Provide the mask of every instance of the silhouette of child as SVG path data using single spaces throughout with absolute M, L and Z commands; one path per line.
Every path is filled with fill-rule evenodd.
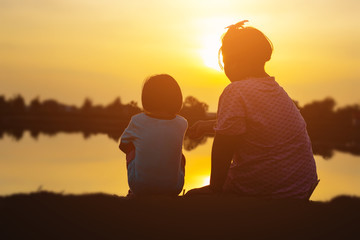
M 187 194 L 235 193 L 241 195 L 274 198 L 290 198 L 305 199 L 309 198 L 317 183 L 317 173 L 310 140 L 306 128 L 306 124 L 298 109 L 282 87 L 276 82 L 274 77 L 269 76 L 264 69 L 265 63 L 270 60 L 273 48 L 272 43 L 262 32 L 254 28 L 242 26 L 248 21 L 243 21 L 228 27 L 227 31 L 223 36 L 219 56 L 222 54 L 225 74 L 231 82 L 224 90 L 220 97 L 216 121 L 201 121 L 194 124 L 189 130 L 189 137 L 198 138 L 206 132 L 215 131 L 215 136 L 212 150 L 210 186 L 191 190 Z
M 186 120 L 177 114 L 182 107 L 182 94 L 179 86 L 175 79 L 170 76 L 165 74 L 151 76 L 144 83 L 142 91 L 142 104 L 145 112 L 133 116 L 128 126 L 122 134 L 119 147 L 126 154 L 128 178 L 128 182 L 130 189 L 129 193 L 136 195 L 171 195 L 176 196 L 181 192 L 184 183 L 185 165 L 185 158 L 182 153 L 182 146 L 184 135 L 188 125 Z

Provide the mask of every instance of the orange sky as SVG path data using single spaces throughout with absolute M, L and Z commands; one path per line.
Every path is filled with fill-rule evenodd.
M 302 104 L 332 95 L 340 105 L 356 103 L 360 104 L 360 14 L 360 0 L 295 0 L 291 1 L 275 0 L 243 0 L 169 1 L 165 0 L 139 1 L 105 0 L 101 1 L 79 0 L 1 0 L 0 5 L 0 94 L 10 97 L 17 93 L 23 95 L 27 101 L 37 96 L 42 99 L 53 98 L 65 103 L 81 104 L 85 97 L 90 97 L 96 103 L 106 104 L 113 100 L 116 96 L 120 96 L 125 103 L 134 100 L 139 101 L 142 82 L 147 76 L 158 73 L 168 73 L 177 79 L 182 88 L 184 96 L 191 95 L 210 104 L 210 110 L 215 111 L 219 94 L 228 83 L 223 73 L 211 67 L 216 64 L 220 37 L 226 26 L 244 19 L 249 19 L 249 25 L 259 28 L 272 40 L 275 50 L 267 69 L 288 92 L 291 97 Z

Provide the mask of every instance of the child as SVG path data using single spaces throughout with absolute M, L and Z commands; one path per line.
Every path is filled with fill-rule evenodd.
M 258 29 L 243 26 L 246 20 L 228 27 L 228 31 L 223 36 L 219 55 L 222 54 L 225 74 L 231 82 L 224 90 L 220 97 L 216 121 L 204 121 L 196 123 L 190 130 L 190 136 L 197 137 L 210 130 L 216 131 L 212 151 L 210 186 L 192 190 L 188 194 L 233 193 L 246 196 L 254 196 L 270 198 L 285 198 L 308 199 L 317 184 L 317 173 L 310 140 L 306 130 L 306 124 L 299 111 L 282 87 L 271 77 L 267 74 L 264 68 L 265 63 L 270 60 L 273 48 L 269 39 Z
M 185 165 L 185 159 L 182 153 L 182 144 L 185 132 L 187 128 L 187 121 L 182 117 L 176 114 L 182 109 L 182 94 L 179 85 L 171 76 L 164 74 L 149 77 L 144 83 L 142 91 L 142 103 L 144 112 L 133 116 L 128 126 L 122 134 L 119 147 L 126 155 L 128 175 L 128 183 L 130 188 L 130 192 L 135 195 L 169 195 L 176 196 L 181 192 L 184 183 Z

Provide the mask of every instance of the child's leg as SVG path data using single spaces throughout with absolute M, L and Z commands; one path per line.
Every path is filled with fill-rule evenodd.
M 181 193 L 182 190 L 184 185 L 185 170 L 186 160 L 184 155 L 182 154 L 181 158 L 180 169 L 178 175 L 178 181 L 176 189 L 176 194 L 175 194 L 176 196 Z
M 128 197 L 133 197 L 134 195 L 134 191 L 137 185 L 135 170 L 135 161 L 128 162 L 127 160 L 127 173 L 129 189 L 127 196 Z

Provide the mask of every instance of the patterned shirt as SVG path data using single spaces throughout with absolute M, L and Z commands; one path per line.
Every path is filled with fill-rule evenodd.
M 220 98 L 215 129 L 216 133 L 226 135 L 241 135 L 241 140 L 235 152 L 231 166 L 228 173 L 228 178 L 224 186 L 224 191 L 234 192 L 247 195 L 277 198 L 306 198 L 317 179 L 316 167 L 309 137 L 306 130 L 306 124 L 299 111 L 285 91 L 278 84 L 272 76 L 264 78 L 254 78 L 233 82 L 225 88 Z

